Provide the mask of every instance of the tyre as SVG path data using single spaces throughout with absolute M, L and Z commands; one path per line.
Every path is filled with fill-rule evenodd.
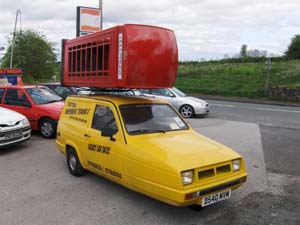
M 181 115 L 185 118 L 190 118 L 194 116 L 194 110 L 192 106 L 188 105 L 183 105 L 180 109 L 179 111 Z
M 56 134 L 57 123 L 53 120 L 49 118 L 45 118 L 41 120 L 39 125 L 40 131 L 43 137 L 48 138 L 53 138 L 57 135 Z
M 79 159 L 75 150 L 71 148 L 70 147 L 67 151 L 67 165 L 70 173 L 74 176 L 78 177 L 83 175 L 85 171 L 81 164 Z
M 202 210 L 203 209 L 201 205 L 190 205 L 189 207 L 192 211 L 196 211 L 197 212 Z

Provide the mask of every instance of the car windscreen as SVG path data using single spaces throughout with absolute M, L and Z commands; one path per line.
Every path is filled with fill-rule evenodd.
M 34 88 L 28 88 L 27 91 L 30 96 L 35 103 L 36 104 L 38 105 L 51 103 L 56 102 L 64 100 L 63 99 L 48 88 L 38 87 Z
M 127 133 L 132 135 L 136 134 L 155 133 L 165 132 L 179 130 L 184 130 L 189 129 L 187 125 L 181 118 L 175 110 L 166 104 L 132 104 L 128 105 L 123 105 L 119 106 L 127 132 Z
M 170 89 L 178 95 L 178 96 L 183 97 L 187 96 L 187 95 L 178 89 L 174 87 Z

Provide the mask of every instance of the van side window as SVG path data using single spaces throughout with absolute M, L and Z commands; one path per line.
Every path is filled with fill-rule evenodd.
M 10 105 L 23 106 L 29 106 L 31 105 L 23 90 L 13 89 L 8 89 L 6 92 L 4 99 L 4 104 Z
M 93 118 L 92 127 L 92 128 L 102 131 L 103 128 L 110 128 L 114 130 L 115 130 L 115 134 L 118 130 L 117 125 L 116 126 L 116 121 L 113 114 L 112 110 L 106 106 L 96 105 L 96 106 Z

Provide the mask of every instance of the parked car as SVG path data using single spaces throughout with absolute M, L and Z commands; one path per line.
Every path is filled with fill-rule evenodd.
M 72 87 L 64 86 L 59 82 L 54 82 L 50 83 L 42 83 L 39 85 L 45 86 L 49 88 L 55 92 L 57 94 L 64 99 L 66 99 L 67 96 L 74 95 L 88 95 L 92 92 L 91 91 L 89 87 Z
M 63 99 L 48 88 L 41 86 L 2 86 L 0 89 L 0 106 L 6 108 L 16 111 L 26 116 L 30 123 L 32 130 L 37 130 L 41 132 L 42 136 L 47 138 L 51 138 L 56 136 L 56 129 L 58 120 L 60 116 L 61 111 L 63 107 L 64 103 Z
M 27 118 L 21 114 L 11 110 L 1 107 L 0 108 L 0 148 L 6 147 L 10 145 L 12 145 L 26 141 L 30 138 L 31 134 L 31 128 L 29 122 Z
M 166 100 L 170 103 L 179 111 L 182 116 L 186 118 L 190 118 L 196 115 L 207 115 L 209 112 L 209 104 L 205 101 L 201 99 L 190 96 L 187 95 L 178 89 L 174 87 L 172 88 L 148 89 L 140 89 L 141 92 L 146 96 L 151 97 L 155 97 L 160 98 Z

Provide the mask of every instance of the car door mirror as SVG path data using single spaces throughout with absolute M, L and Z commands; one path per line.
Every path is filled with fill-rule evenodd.
M 31 104 L 29 103 L 24 105 L 24 106 L 28 108 L 32 108 Z
M 176 97 L 173 93 L 169 93 L 168 96 L 172 98 L 175 98 Z
M 30 102 L 25 101 L 24 103 L 23 101 L 23 106 L 30 108 L 32 107 L 30 103 Z
M 31 103 L 29 101 L 23 100 L 19 100 L 15 102 L 15 105 L 19 106 L 28 107 L 26 108 L 31 108 Z
M 116 130 L 112 128 L 106 127 L 105 129 L 104 127 L 101 131 L 101 136 L 106 137 L 110 137 L 110 140 L 115 141 L 115 138 L 113 136 L 116 132 Z

